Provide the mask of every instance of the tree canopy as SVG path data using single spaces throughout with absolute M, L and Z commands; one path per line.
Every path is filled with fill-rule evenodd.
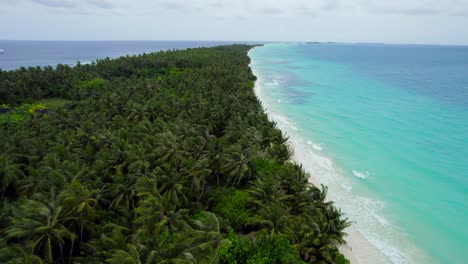
M 332 202 L 325 201 L 326 187 L 318 188 L 308 182 L 308 175 L 301 166 L 290 161 L 292 153 L 285 136 L 267 116 L 253 90 L 255 78 L 250 69 L 247 53 L 252 46 L 233 45 L 227 46 L 170 51 L 100 60 L 88 65 L 24 68 L 12 71 L 0 71 L 0 185 L 0 263 L 349 263 L 338 251 L 337 246 L 344 243 L 344 229 L 350 224 Z M 30 104 L 43 98 L 64 98 L 70 101 L 63 106 L 48 110 L 46 105 Z

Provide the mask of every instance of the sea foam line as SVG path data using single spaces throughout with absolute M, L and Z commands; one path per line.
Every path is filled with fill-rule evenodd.
M 362 179 L 367 179 L 369 177 L 370 173 L 368 172 L 361 172 L 356 170 L 352 170 L 352 174 L 356 177 Z
M 387 263 L 404 264 L 408 263 L 403 254 L 386 239 L 379 234 L 391 235 L 393 232 L 393 228 L 385 217 L 380 213 L 385 207 L 384 202 L 365 197 L 353 193 L 350 181 L 346 179 L 335 165 L 332 159 L 324 155 L 313 147 L 314 143 L 310 146 L 298 133 L 299 129 L 292 129 L 294 123 L 284 116 L 276 114 L 272 111 L 268 110 L 270 118 L 277 122 L 279 128 L 289 136 L 289 142 L 294 150 L 294 158 L 297 162 L 302 164 L 306 170 L 312 174 L 312 181 L 315 185 L 324 184 L 329 188 L 328 199 L 334 201 L 337 205 L 345 214 L 345 216 L 355 222 L 353 225 L 363 237 L 379 251 L 375 256 L 382 255 L 373 259 L 367 259 L 366 263 Z M 357 173 L 362 177 L 367 177 L 366 174 Z M 389 260 L 385 261 L 383 256 L 386 256 Z M 353 245 L 355 248 L 361 245 Z

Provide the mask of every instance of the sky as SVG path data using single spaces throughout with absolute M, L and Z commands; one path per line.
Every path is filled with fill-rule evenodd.
M 436 44 L 468 45 L 468 0 L 233 0 L 229 1 L 215 0 L 0 0 L 0 39 L 5 40 L 215 40 L 238 41 L 313 41 Z

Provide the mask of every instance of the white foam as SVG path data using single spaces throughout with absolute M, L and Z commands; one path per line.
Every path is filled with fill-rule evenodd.
M 367 179 L 369 176 L 370 175 L 369 172 L 362 172 L 354 170 L 352 170 L 353 175 L 359 178 L 363 179 Z
M 317 150 L 318 151 L 323 151 L 323 147 L 321 145 L 313 143 L 311 140 L 309 140 L 305 143 L 308 145 L 311 145 L 313 149 Z
M 281 103 L 281 100 L 277 100 L 278 103 Z
M 320 151 L 324 150 L 322 149 L 324 148 L 319 145 L 313 144 L 312 145 L 312 146 L 315 150 Z
M 383 226 L 389 226 L 389 222 L 382 216 L 378 214 L 385 206 L 384 202 L 378 200 L 374 200 L 369 198 L 364 197 L 360 197 L 358 198 L 360 206 L 360 209 L 368 213 L 369 216 L 373 217 L 375 221 L 374 222 L 379 224 Z
M 270 114 L 270 116 L 272 115 L 275 117 L 273 118 L 278 124 L 279 128 L 283 130 L 283 132 L 286 128 L 286 132 L 288 130 L 287 127 L 291 128 L 292 130 L 297 131 L 298 129 L 296 125 L 287 118 L 284 116 L 276 114 Z
M 343 183 L 340 185 L 346 192 L 351 192 L 352 188 L 352 187 Z

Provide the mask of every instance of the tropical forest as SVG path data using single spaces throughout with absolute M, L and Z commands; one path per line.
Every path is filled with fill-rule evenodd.
M 108 58 L 74 66 L 32 67 L 0 72 L 0 263 L 108 263 L 113 264 L 190 263 L 263 264 L 286 263 L 349 263 L 337 249 L 345 243 L 345 229 L 350 223 L 326 196 L 327 187 L 309 184 L 309 175 L 300 165 L 293 162 L 287 136 L 268 117 L 254 92 L 255 77 L 249 66 L 248 51 L 254 47 L 245 44 L 215 47 L 165 51 L 113 59 Z

